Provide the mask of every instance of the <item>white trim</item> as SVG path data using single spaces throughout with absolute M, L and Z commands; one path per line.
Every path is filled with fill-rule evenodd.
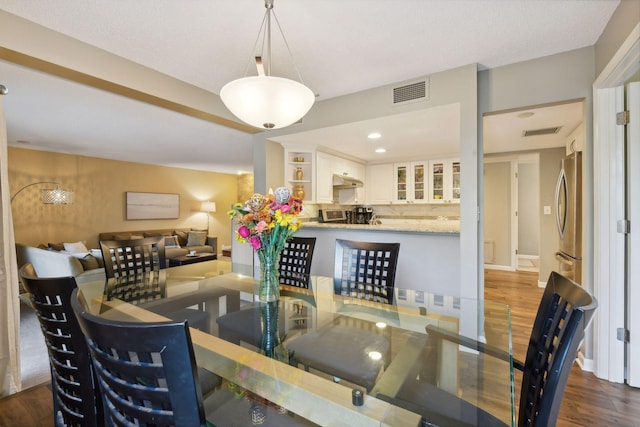
M 636 229 L 640 224 L 640 82 L 628 83 L 626 89 L 626 110 L 630 112 L 630 119 L 627 128 L 627 193 L 628 197 L 627 212 L 630 223 L 634 225 L 632 232 L 628 235 L 627 248 L 627 306 L 627 316 L 626 323 L 630 333 L 630 340 L 627 346 L 627 383 L 634 387 L 640 387 L 640 339 L 638 335 L 640 328 L 640 312 L 636 309 L 640 304 L 640 291 L 637 285 L 640 281 L 640 265 L 637 261 L 640 256 L 640 235 Z
M 538 281 L 538 287 L 541 288 L 545 288 L 547 283 L 548 282 L 542 281 Z
M 512 266 L 502 265 L 488 264 L 484 264 L 484 268 L 487 269 L 495 270 L 508 271 L 516 271 L 516 269 Z
M 594 355 L 593 364 L 595 375 L 603 379 L 616 382 L 624 382 L 624 345 L 616 339 L 616 328 L 624 326 L 624 280 L 619 278 L 624 275 L 624 257 L 620 258 L 616 233 L 615 178 L 610 175 L 615 169 L 616 144 L 610 142 L 616 140 L 615 117 L 616 101 L 619 97 L 612 88 L 621 85 L 638 70 L 640 59 L 640 23 L 631 32 L 593 84 L 594 118 L 593 144 L 594 162 L 594 273 L 593 291 L 600 304 L 594 320 Z
M 518 161 L 514 159 L 510 163 L 510 190 L 511 202 L 510 207 L 511 211 L 509 216 L 511 224 L 510 223 L 511 237 L 510 242 L 511 250 L 510 263 L 514 271 L 517 270 L 518 263 L 517 258 L 517 250 L 519 246 L 519 223 L 516 214 L 519 208 L 518 201 L 518 181 L 516 177 L 518 173 Z

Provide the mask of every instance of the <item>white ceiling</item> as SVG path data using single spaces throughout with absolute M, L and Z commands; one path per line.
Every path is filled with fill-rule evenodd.
M 595 44 L 620 0 L 322 0 L 275 0 L 275 11 L 305 83 L 318 95 L 318 101 L 478 62 L 482 70 Z M 77 153 L 99 157 L 226 172 L 252 169 L 251 139 L 248 134 L 34 72 L 0 61 L 0 82 L 11 90 L 4 100 L 10 145 L 21 139 L 31 148 Z M 132 0 L 0 0 L 0 8 L 217 94 L 226 82 L 245 75 L 264 10 L 263 0 Z M 408 143 L 409 135 L 394 134 L 394 121 L 405 131 L 417 123 L 411 115 L 355 124 L 353 128 L 377 127 L 383 130 L 389 160 L 400 153 L 437 146 L 456 138 L 455 109 L 445 105 L 442 110 L 416 113 L 425 129 L 415 129 L 416 140 Z M 384 158 L 363 153 L 360 141 L 351 140 L 346 134 L 355 132 L 346 125 L 339 128 L 308 133 L 307 137 L 335 141 L 335 145 L 326 148 L 341 151 L 347 147 L 366 161 L 379 161 Z M 276 64 L 291 68 L 284 49 L 274 42 Z M 451 115 L 451 125 L 442 126 L 443 115 Z M 287 74 L 276 68 L 273 74 Z M 550 123 L 542 127 L 561 125 L 566 124 Z M 437 118 L 436 126 L 429 118 Z

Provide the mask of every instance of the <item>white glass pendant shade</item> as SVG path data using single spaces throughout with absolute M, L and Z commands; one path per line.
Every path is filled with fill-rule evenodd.
M 276 129 L 288 126 L 301 119 L 310 109 L 315 101 L 315 97 L 312 91 L 301 83 L 283 78 L 263 75 L 242 78 L 229 82 L 221 89 L 220 96 L 223 102 L 232 113 L 242 121 L 258 128 L 269 129 Z

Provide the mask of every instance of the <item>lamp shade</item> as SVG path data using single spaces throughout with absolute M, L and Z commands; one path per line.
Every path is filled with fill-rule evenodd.
M 207 201 L 201 203 L 201 209 L 199 209 L 203 212 L 208 212 L 206 213 L 212 212 L 216 212 L 216 203 L 214 202 Z
M 221 89 L 220 96 L 223 102 L 232 113 L 242 121 L 258 128 L 269 129 L 276 129 L 288 126 L 299 120 L 309 111 L 315 100 L 313 92 L 306 86 L 296 81 L 278 77 L 259 75 L 235 80 L 228 83 Z

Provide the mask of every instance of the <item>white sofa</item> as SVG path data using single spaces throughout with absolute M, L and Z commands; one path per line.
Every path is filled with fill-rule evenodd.
M 97 268 L 85 270 L 82 263 L 76 256 L 66 253 L 46 249 L 42 249 L 17 243 L 16 248 L 18 266 L 20 267 L 28 263 L 32 264 L 35 271 L 38 277 L 71 277 L 71 276 L 85 280 L 90 280 L 94 279 L 98 280 L 105 278 L 104 264 L 101 257 L 95 256 L 100 268 Z

